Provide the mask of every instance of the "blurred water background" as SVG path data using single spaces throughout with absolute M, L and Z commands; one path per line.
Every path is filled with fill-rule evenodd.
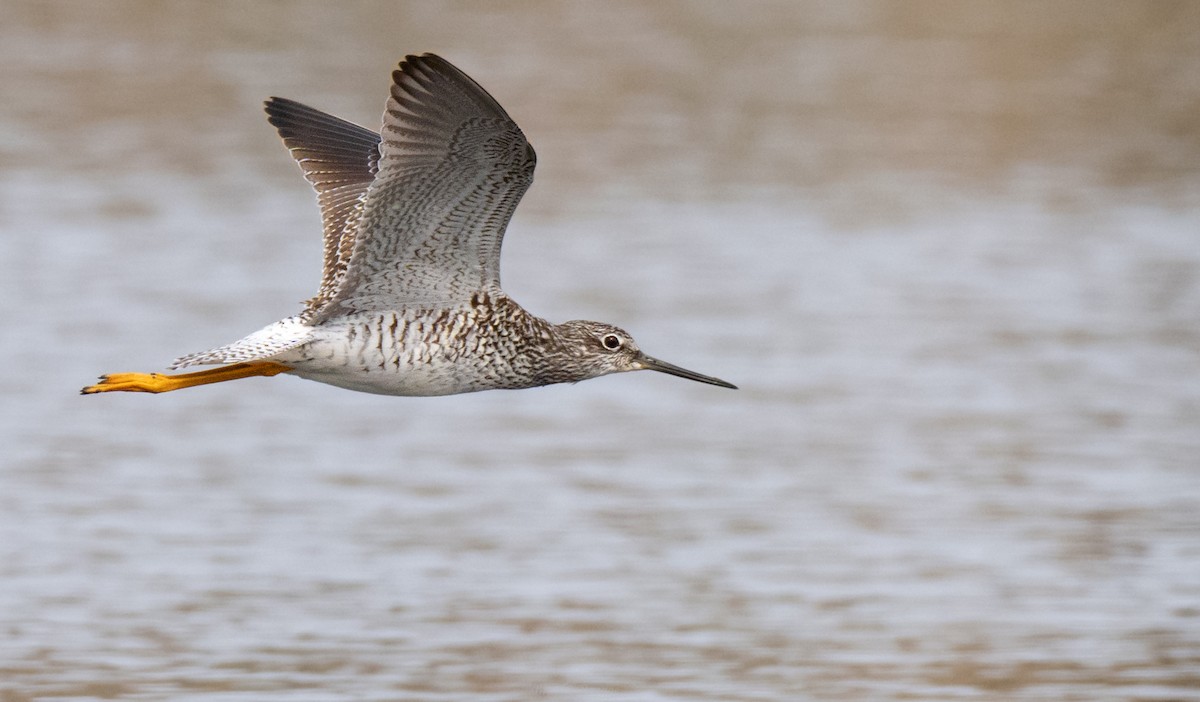
M 5 1 L 0 6 L 0 355 L 0 701 L 106 698 L 148 700 L 1200 700 L 1200 4 L 1187 2 L 149 2 Z M 651 354 L 740 384 L 737 393 L 646 372 L 530 391 L 416 399 L 367 396 L 282 376 L 159 395 L 77 396 L 101 371 L 161 371 L 174 356 L 224 343 L 296 310 L 318 283 L 320 240 L 316 201 L 260 112 L 265 96 L 289 96 L 377 129 L 391 69 L 404 53 L 440 52 L 492 91 L 539 150 L 538 178 L 508 230 L 505 287 L 529 309 L 550 319 L 595 318 L 627 327 Z

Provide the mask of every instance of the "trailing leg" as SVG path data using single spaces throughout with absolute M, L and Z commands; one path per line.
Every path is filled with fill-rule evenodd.
M 155 373 L 117 373 L 101 376 L 99 383 L 82 388 L 81 394 L 92 394 L 106 392 L 137 392 L 160 393 L 196 386 L 258 376 L 270 377 L 291 370 L 290 366 L 268 361 L 254 361 L 213 368 L 191 373 L 170 375 Z

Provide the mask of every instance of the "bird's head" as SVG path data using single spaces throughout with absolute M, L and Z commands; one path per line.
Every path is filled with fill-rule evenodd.
M 704 383 L 735 389 L 735 385 L 714 377 L 708 376 L 656 359 L 643 353 L 629 333 L 610 324 L 580 320 L 574 320 L 555 326 L 566 356 L 579 372 L 572 380 L 581 380 L 613 373 L 646 370 L 653 370 Z

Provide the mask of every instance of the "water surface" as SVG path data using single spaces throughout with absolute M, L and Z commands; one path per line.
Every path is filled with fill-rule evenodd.
M 1188 3 L 534 3 L 8 3 L 4 6 L 0 120 L 0 294 L 6 324 L 0 392 L 0 695 L 3 699 L 324 700 L 1186 700 L 1200 687 L 1200 112 L 1200 12 Z M 505 285 L 522 304 L 551 319 L 596 318 L 625 326 L 651 354 L 740 384 L 737 393 L 647 373 L 528 391 L 427 399 L 368 397 L 290 378 L 256 379 L 159 396 L 76 396 L 101 371 L 160 370 L 175 356 L 227 342 L 295 310 L 316 286 L 320 247 L 315 201 L 259 111 L 266 95 L 289 96 L 376 127 L 391 67 L 404 52 L 439 51 L 483 83 L 518 120 L 539 152 L 539 174 L 505 241 Z

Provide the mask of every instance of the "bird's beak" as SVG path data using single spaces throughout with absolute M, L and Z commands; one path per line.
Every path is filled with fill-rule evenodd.
M 646 355 L 642 353 L 633 364 L 634 368 L 640 370 L 651 370 L 661 372 L 695 381 L 737 390 L 737 386 L 723 380 L 691 371 Z

